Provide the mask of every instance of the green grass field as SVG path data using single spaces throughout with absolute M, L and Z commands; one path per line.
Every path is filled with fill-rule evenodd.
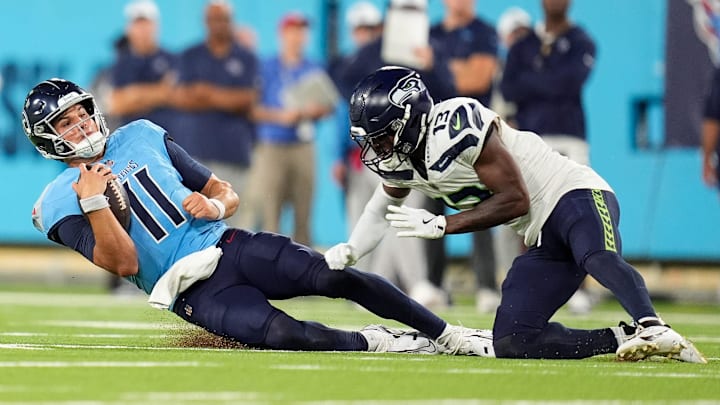
M 388 404 L 558 403 L 720 403 L 720 306 L 658 304 L 657 308 L 666 321 L 692 340 L 710 361 L 708 365 L 685 364 L 663 358 L 636 363 L 619 363 L 611 355 L 576 361 L 504 360 L 469 357 L 355 353 L 324 353 L 261 351 L 231 348 L 185 324 L 170 313 L 154 310 L 141 298 L 120 298 L 85 289 L 69 288 L 44 291 L 6 288 L 0 291 L 0 404 L 39 403 L 94 405 L 99 404 L 253 404 L 295 403 Z M 359 328 L 369 323 L 384 323 L 373 315 L 346 302 L 317 298 L 283 301 L 276 304 L 299 319 L 311 319 L 342 328 Z M 616 303 L 604 303 L 589 316 L 575 317 L 561 311 L 555 319 L 573 327 L 604 327 L 627 318 Z M 490 327 L 492 317 L 475 315 L 471 301 L 461 299 L 454 307 L 440 313 L 446 320 L 476 327 Z

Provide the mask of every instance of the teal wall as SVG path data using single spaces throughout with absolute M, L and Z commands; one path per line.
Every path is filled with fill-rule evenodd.
M 570 15 L 596 39 L 598 49 L 597 64 L 585 90 L 592 164 L 615 188 L 622 207 L 622 229 L 626 256 L 642 259 L 673 260 L 720 260 L 720 234 L 714 230 L 720 225 L 720 208 L 717 193 L 701 184 L 699 152 L 694 149 L 636 150 L 633 140 L 633 102 L 638 99 L 661 99 L 663 93 L 665 2 L 660 0 L 575 0 Z M 63 76 L 88 87 L 96 69 L 112 61 L 111 42 L 123 31 L 122 11 L 125 1 L 63 0 L 36 0 L 32 2 L 4 2 L 0 14 L 0 66 L 4 81 L 0 102 L 0 145 L 13 145 L 7 134 L 22 134 L 18 118 L 23 96 L 36 82 L 49 76 Z M 6 191 L 0 202 L 0 210 L 6 217 L 0 230 L 0 243 L 43 243 L 29 221 L 32 202 L 61 166 L 35 157 L 21 138 L 15 156 L 0 155 L 0 171 Z M 325 25 L 326 9 L 324 0 L 275 0 L 266 2 L 235 0 L 236 22 L 250 25 L 258 32 L 260 56 L 271 54 L 277 48 L 276 21 L 287 10 L 301 10 L 313 17 L 310 57 L 322 62 L 327 47 Z M 313 227 L 313 235 L 317 246 L 328 246 L 343 239 L 346 231 L 342 213 L 342 198 L 329 177 L 330 139 L 338 134 L 333 120 L 322 122 L 318 140 L 317 183 Z M 160 41 L 171 50 L 179 50 L 203 38 L 202 13 L 205 0 L 158 0 L 162 16 Z M 541 16 L 540 0 L 478 0 L 478 13 L 492 23 L 511 4 L 522 6 L 536 19 Z M 663 109 L 658 102 L 648 113 L 650 137 L 662 140 Z M 469 246 L 468 236 L 452 236 L 446 241 L 453 255 L 465 255 Z M 430 17 L 434 22 L 442 16 L 442 1 L 430 0 Z M 349 50 L 347 31 L 340 25 L 340 49 Z M 341 18 L 351 1 L 341 0 L 339 9 Z M 383 8 L 387 1 L 374 1 Z

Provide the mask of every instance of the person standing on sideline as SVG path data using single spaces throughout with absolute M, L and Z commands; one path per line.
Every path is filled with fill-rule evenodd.
M 357 85 L 350 101 L 351 136 L 362 147 L 361 160 L 383 179 L 347 241 L 332 247 L 324 255 L 329 267 L 340 271 L 375 248 L 389 226 L 397 230 L 398 236 L 438 239 L 450 234 L 466 233 L 507 223 L 523 236 L 528 251 L 515 259 L 502 286 L 502 301 L 496 312 L 492 336 L 496 357 L 513 358 L 582 358 L 615 352 L 619 360 L 640 360 L 657 354 L 687 362 L 706 363 L 705 359 L 692 344 L 663 322 L 654 309 L 642 276 L 623 259 L 619 223 L 619 205 L 608 183 L 589 167 L 572 161 L 549 148 L 535 133 L 517 130 L 509 126 L 494 112 L 473 98 L 457 97 L 435 104 L 418 72 L 389 65 L 368 76 Z M 570 329 L 549 319 L 574 293 L 588 274 L 612 292 L 633 320 L 634 327 L 623 322 L 618 327 L 590 330 Z M 461 212 L 450 215 L 436 215 L 422 209 L 405 206 L 403 202 L 411 189 L 419 190 L 430 197 L 442 199 L 449 206 Z
M 278 25 L 280 49 L 278 53 L 262 62 L 261 73 L 262 84 L 259 100 L 252 113 L 253 118 L 257 124 L 258 142 L 253 170 L 253 194 L 262 201 L 263 213 L 263 230 L 279 232 L 281 215 L 285 202 L 289 202 L 293 210 L 294 220 L 293 239 L 302 244 L 311 245 L 311 232 L 310 228 L 315 177 L 315 150 L 314 134 L 316 121 L 332 113 L 334 106 L 319 104 L 311 99 L 301 103 L 288 99 L 291 89 L 311 75 L 326 75 L 322 67 L 306 58 L 305 53 L 308 38 L 309 20 L 300 12 L 290 12 L 283 16 Z
M 588 34 L 580 27 L 569 20 L 568 15 L 571 0 L 542 0 L 544 23 L 540 23 L 533 32 L 516 42 L 509 50 L 501 83 L 501 90 L 505 100 L 516 104 L 516 128 L 537 133 L 554 150 L 581 164 L 589 165 L 589 154 L 582 97 L 582 90 L 594 66 L 595 54 L 595 44 Z M 592 308 L 594 299 L 587 289 L 583 286 L 568 303 L 570 312 L 581 314 L 589 312 Z
M 253 52 L 237 43 L 232 18 L 233 10 L 231 4 L 225 0 L 210 0 L 205 8 L 206 40 L 185 50 L 180 56 L 178 71 L 178 85 L 173 95 L 174 104 L 181 110 L 179 125 L 173 136 L 191 155 L 201 161 L 214 173 L 232 184 L 241 197 L 241 205 L 236 215 L 228 220 L 234 226 L 241 226 L 244 213 L 249 208 L 245 193 L 255 136 L 255 128 L 250 118 L 250 112 L 256 100 L 258 83 L 258 62 Z
M 125 10 L 127 21 L 126 32 L 127 44 L 125 51 L 119 52 L 112 69 L 112 89 L 108 105 L 110 114 L 119 118 L 119 126 L 140 118 L 150 119 L 171 133 L 175 130 L 177 111 L 171 107 L 171 96 L 176 78 L 177 57 L 158 45 L 158 28 L 160 16 L 157 5 L 151 0 L 136 0 L 126 5 Z
M 485 105 L 490 105 L 493 81 L 498 65 L 497 55 L 498 49 L 498 39 L 494 28 L 476 15 L 475 0 L 444 0 L 445 13 L 442 21 L 431 27 L 430 36 L 444 50 L 448 57 L 449 69 L 452 74 L 456 95 L 475 98 Z M 470 256 L 470 265 L 476 277 L 476 309 L 481 313 L 493 313 L 501 301 L 496 276 L 496 265 L 492 230 L 488 229 L 472 233 L 472 248 Z M 446 265 L 438 258 L 444 258 L 445 254 L 439 250 L 445 248 L 441 240 L 430 240 L 426 242 L 429 246 L 430 262 L 434 262 L 432 273 L 435 281 L 442 281 Z M 444 203 L 438 200 L 427 200 L 426 209 L 439 215 L 444 212 Z

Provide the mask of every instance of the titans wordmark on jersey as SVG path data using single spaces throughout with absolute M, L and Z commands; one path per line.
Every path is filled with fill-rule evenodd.
M 574 189 L 598 189 L 612 191 L 609 185 L 589 167 L 578 164 L 551 150 L 536 133 L 515 130 L 502 121 L 497 114 L 474 99 L 458 97 L 437 104 L 431 112 L 425 154 L 426 177 L 422 176 L 408 161 L 394 172 L 383 176 L 384 183 L 392 187 L 417 189 L 432 198 L 443 200 L 447 206 L 460 210 L 471 209 L 492 196 L 492 192 L 477 175 L 474 165 L 481 153 L 492 124 L 497 125 L 499 129 L 498 134 L 520 169 L 530 195 L 531 206 L 528 213 L 507 223 L 523 236 L 528 247 L 536 243 L 541 228 L 562 195 Z

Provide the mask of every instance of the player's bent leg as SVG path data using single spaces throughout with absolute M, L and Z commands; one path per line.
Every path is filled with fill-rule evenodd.
M 173 309 L 180 317 L 213 333 L 248 345 L 252 347 L 287 350 L 326 351 L 367 351 L 367 343 L 360 333 L 332 329 L 315 322 L 305 322 L 296 320 L 271 305 L 262 293 L 252 286 L 240 285 L 225 287 L 212 278 L 198 283 L 179 296 Z
M 257 288 L 269 299 L 285 299 L 300 296 L 318 295 L 333 298 L 344 298 L 354 301 L 380 317 L 387 319 L 392 319 L 407 325 L 434 338 L 440 335 L 447 323 L 413 300 L 387 280 L 374 274 L 363 272 L 350 267 L 340 271 L 330 270 L 321 254 L 307 247 L 293 242 L 288 238 L 281 235 L 266 233 L 253 234 L 238 230 L 236 238 L 243 241 L 222 245 L 224 253 L 217 271 L 232 277 L 236 274 L 240 283 L 249 284 Z M 238 271 L 231 267 L 235 264 L 232 257 L 236 257 Z
M 548 232 L 545 236 L 542 247 L 531 249 L 515 260 L 502 286 L 502 302 L 496 313 L 493 331 L 495 353 L 497 357 L 562 359 L 583 358 L 605 353 L 611 353 L 618 347 L 618 341 L 611 329 L 594 330 L 580 330 L 568 329 L 557 323 L 548 323 L 550 319 L 576 290 L 584 278 L 584 272 L 571 260 L 564 260 L 552 250 L 559 244 L 553 234 Z
M 581 266 L 602 285 L 613 293 L 625 310 L 636 320 L 646 317 L 655 317 L 656 313 L 651 302 L 650 296 L 642 276 L 616 252 L 606 250 L 602 250 L 589 254 Z
M 377 275 L 360 271 L 353 268 L 347 268 L 342 271 L 329 270 L 325 264 L 323 269 L 317 274 L 317 286 L 319 294 L 334 298 L 343 298 L 351 300 L 359 304 L 374 314 L 386 319 L 393 319 L 420 331 L 433 338 L 437 338 L 446 326 L 446 322 L 408 296 L 387 280 Z
M 534 332 L 520 332 L 505 336 L 495 340 L 494 345 L 496 358 L 566 359 L 580 359 L 614 352 L 618 346 L 616 335 L 610 328 L 590 330 L 569 329 L 558 323 L 552 322 L 541 330 Z

